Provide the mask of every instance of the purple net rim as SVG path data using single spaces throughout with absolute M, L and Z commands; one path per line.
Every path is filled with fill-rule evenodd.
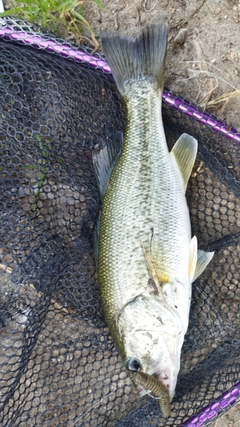
M 38 34 L 13 29 L 7 26 L 3 26 L 0 30 L 0 37 L 6 40 L 13 41 L 31 46 L 35 48 L 44 50 L 47 52 L 57 54 L 65 58 L 74 60 L 79 63 L 84 63 L 94 68 L 100 69 L 107 74 L 111 74 L 111 70 L 108 64 L 100 57 L 94 56 L 79 49 L 73 47 L 69 44 L 63 41 L 62 43 L 53 39 L 47 39 Z M 233 128 L 229 129 L 225 123 L 209 114 L 198 109 L 198 108 L 187 101 L 179 97 L 173 92 L 164 90 L 163 98 L 166 103 L 173 108 L 178 110 L 201 123 L 210 127 L 215 131 L 224 135 L 228 138 L 237 142 L 240 143 L 240 133 Z
M 100 69 L 107 74 L 111 74 L 111 70 L 108 64 L 100 57 L 94 56 L 90 54 L 72 46 L 64 41 L 60 42 L 53 39 L 47 39 L 40 35 L 33 32 L 18 31 L 7 26 L 2 27 L 0 22 L 0 38 L 10 41 L 14 41 L 23 44 L 28 45 L 34 48 L 43 50 L 50 53 L 57 54 L 67 59 L 72 59 L 78 63 L 82 63 L 90 66 L 96 69 Z M 226 124 L 209 114 L 200 110 L 195 106 L 170 91 L 165 90 L 163 94 L 164 101 L 170 106 L 178 110 L 201 123 L 210 127 L 215 131 L 224 135 L 230 139 L 240 143 L 240 134 L 233 128 L 229 129 Z M 231 407 L 237 400 L 240 396 L 240 381 L 232 389 L 225 392 L 218 398 L 199 412 L 178 427 L 201 427 L 208 421 L 214 418 L 224 410 Z
M 229 390 L 225 392 L 214 401 L 205 407 L 199 412 L 183 423 L 178 426 L 180 427 L 201 427 L 206 423 L 214 419 L 224 411 L 234 405 L 240 397 L 240 380 L 236 385 Z
M 104 60 L 88 53 L 75 48 L 69 44 L 65 42 L 61 43 L 53 39 L 47 39 L 39 34 L 30 33 L 19 30 L 19 31 L 13 29 L 8 27 L 0 27 L 0 37 L 6 40 L 11 41 L 15 41 L 22 44 L 29 45 L 35 48 L 44 50 L 50 53 L 54 53 L 58 54 L 63 57 L 74 60 L 77 62 L 88 64 L 94 68 L 101 68 L 105 73 L 111 74 L 110 68 Z M 1 20 L 0 23 L 1 26 Z

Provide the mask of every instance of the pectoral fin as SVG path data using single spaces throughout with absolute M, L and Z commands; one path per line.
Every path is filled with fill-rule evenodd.
M 175 144 L 170 153 L 170 155 L 176 164 L 182 178 L 184 190 L 186 190 L 187 184 L 191 174 L 195 161 L 197 152 L 198 144 L 197 140 L 193 137 L 185 133 L 180 136 L 180 137 Z
M 198 250 L 197 259 L 197 263 L 194 275 L 192 281 L 194 281 L 200 276 L 207 266 L 213 257 L 214 256 L 214 252 L 207 252 L 200 250 Z

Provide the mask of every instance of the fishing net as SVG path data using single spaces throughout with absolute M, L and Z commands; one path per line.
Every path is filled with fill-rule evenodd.
M 198 237 L 200 249 L 217 251 L 210 265 L 194 285 L 189 327 L 182 351 L 181 369 L 170 418 L 166 420 L 162 418 L 157 400 L 138 397 L 125 371 L 103 318 L 94 260 L 93 230 L 96 223 L 100 207 L 100 199 L 94 174 L 93 157 L 112 141 L 122 143 L 124 128 L 124 108 L 108 67 L 101 56 L 63 41 L 21 21 L 0 19 L 0 183 L 0 423 L 1 427 L 50 426 L 68 427 L 91 426 L 198 426 L 207 424 L 239 400 L 240 392 L 239 373 L 240 311 L 239 258 L 240 202 L 239 133 L 227 128 L 224 124 L 168 91 L 164 93 L 164 120 L 170 148 L 184 130 L 195 136 L 199 142 L 198 156 L 187 191 L 193 232 Z

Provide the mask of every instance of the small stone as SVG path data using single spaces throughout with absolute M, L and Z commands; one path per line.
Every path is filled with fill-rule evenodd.
M 235 61 L 237 59 L 238 55 L 238 53 L 236 52 L 231 52 L 230 55 L 229 54 L 231 60 Z
M 216 8 L 215 13 L 215 15 L 219 15 L 222 11 L 223 10 L 219 7 L 220 8 Z
M 181 28 L 174 39 L 174 43 L 179 44 L 183 44 L 185 42 L 187 34 L 187 29 L 185 28 Z

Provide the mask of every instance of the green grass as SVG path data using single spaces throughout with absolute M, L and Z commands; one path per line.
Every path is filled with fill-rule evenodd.
M 81 38 L 85 38 L 82 33 L 83 31 L 87 32 L 87 38 L 90 38 L 91 42 L 96 49 L 98 47 L 98 43 L 90 26 L 84 16 L 84 1 L 74 0 L 27 0 L 26 2 L 22 2 L 22 0 L 14 0 L 15 6 L 9 10 L 2 13 L 0 13 L 0 17 L 9 16 L 13 15 L 30 22 L 38 24 L 38 25 L 66 38 L 74 38 L 79 44 Z M 102 9 L 104 8 L 100 0 L 92 0 Z

